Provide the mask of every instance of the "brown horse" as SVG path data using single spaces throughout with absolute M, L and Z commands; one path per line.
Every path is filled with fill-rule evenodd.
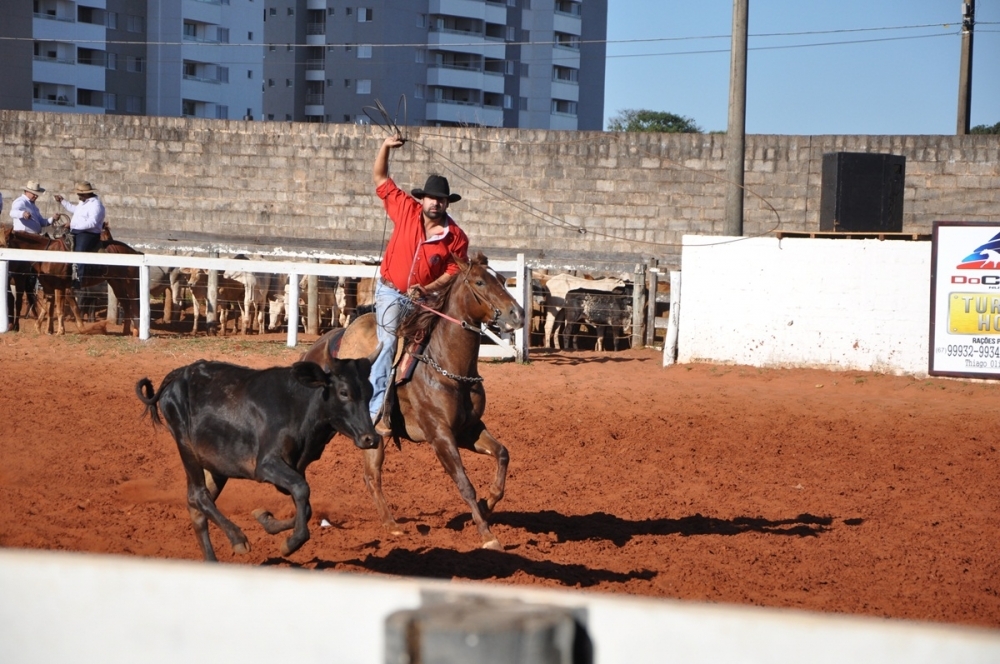
M 485 518 L 503 497 L 509 456 L 507 450 L 486 428 L 481 419 L 486 405 L 485 390 L 477 368 L 481 339 L 480 324 L 496 324 L 509 331 L 522 327 L 524 320 L 523 309 L 506 290 L 503 279 L 490 269 L 484 256 L 479 254 L 436 296 L 427 300 L 398 329 L 398 336 L 409 341 L 416 337 L 426 339 L 426 347 L 413 355 L 418 360 L 409 379 L 397 385 L 394 398 L 387 396 L 386 407 L 390 408 L 394 437 L 398 446 L 400 437 L 416 442 L 430 442 L 441 464 L 454 481 L 468 506 L 482 539 L 484 548 L 501 549 L 500 543 L 490 530 Z M 365 314 L 350 325 L 322 336 L 301 359 L 314 361 L 328 370 L 329 357 L 358 358 L 369 356 L 377 346 L 374 314 Z M 383 438 L 377 447 L 364 452 L 364 478 L 384 526 L 395 535 L 402 531 L 390 512 L 382 492 L 381 477 L 385 442 Z M 496 473 L 487 498 L 477 502 L 476 491 L 467 476 L 459 452 L 460 448 L 491 456 L 496 460 Z
M 138 308 L 138 268 L 133 266 L 92 266 L 82 283 L 83 288 L 105 282 L 109 284 L 124 309 L 123 335 L 138 334 L 138 326 L 133 327 L 133 321 Z M 55 321 L 57 334 L 65 334 L 63 307 L 63 300 L 67 291 L 72 288 L 70 263 L 54 262 L 36 262 L 31 265 L 38 275 L 38 280 L 47 299 L 48 333 L 52 334 Z M 69 251 L 64 239 L 16 231 L 5 227 L 2 234 L 2 245 L 11 248 L 57 251 Z M 102 240 L 102 250 L 108 253 L 133 254 L 141 253 L 123 243 L 112 239 Z M 82 328 L 82 321 L 74 301 L 69 298 L 78 326 Z

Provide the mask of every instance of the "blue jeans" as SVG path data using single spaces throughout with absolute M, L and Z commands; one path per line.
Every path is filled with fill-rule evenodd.
M 413 308 L 410 299 L 392 287 L 384 284 L 378 279 L 375 288 L 375 312 L 377 327 L 377 340 L 381 345 L 381 349 L 371 369 L 370 379 L 374 392 L 369 406 L 370 414 L 373 418 L 382 406 L 387 388 L 396 346 L 396 331 L 401 319 Z
M 95 251 L 101 247 L 100 233 L 96 233 L 87 231 L 70 231 L 74 237 L 74 252 L 88 252 Z M 82 264 L 73 264 L 72 269 L 72 274 L 81 281 L 84 279 L 87 265 Z

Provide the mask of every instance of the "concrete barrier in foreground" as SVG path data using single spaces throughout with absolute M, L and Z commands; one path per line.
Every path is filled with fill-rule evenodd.
M 270 569 L 69 553 L 0 549 L 0 663 L 70 662 L 80 664 L 237 662 L 251 664 L 293 661 L 297 663 L 376 664 L 387 660 L 386 637 L 407 613 L 451 602 L 515 602 L 567 609 L 586 638 L 595 664 L 633 664 L 675 662 L 714 664 L 762 662 L 798 664 L 907 662 L 913 664 L 1000 662 L 1000 631 L 921 623 L 673 601 L 572 591 L 538 590 L 521 587 L 281 569 Z

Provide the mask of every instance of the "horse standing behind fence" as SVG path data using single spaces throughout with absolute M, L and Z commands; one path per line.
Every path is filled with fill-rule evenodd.
M 123 334 L 127 336 L 138 333 L 138 325 L 133 326 L 138 310 L 138 266 L 106 266 L 98 270 L 88 271 L 82 285 L 86 287 L 106 282 L 111 287 L 124 311 Z M 36 262 L 31 264 L 38 275 L 39 282 L 46 297 L 47 333 L 65 334 L 63 300 L 71 287 L 70 264 L 63 262 Z M 46 236 L 16 231 L 5 228 L 2 234 L 3 245 L 10 248 L 55 251 L 67 251 L 68 247 L 61 238 L 52 239 Z M 108 253 L 133 254 L 141 253 L 121 242 L 110 239 L 102 241 L 102 250 Z M 83 325 L 74 300 L 71 305 L 81 330 Z
M 394 398 L 387 392 L 386 407 L 390 408 L 394 438 L 403 438 L 416 442 L 430 442 L 441 464 L 454 481 L 469 507 L 485 548 L 502 549 L 501 544 L 490 530 L 485 518 L 504 495 L 506 475 L 509 457 L 507 449 L 487 430 L 481 419 L 486 403 L 484 386 L 478 371 L 478 357 L 481 341 L 480 325 L 497 324 L 507 332 L 520 328 L 524 321 L 523 309 L 506 290 L 503 279 L 488 267 L 486 258 L 480 254 L 468 264 L 461 265 L 461 270 L 441 292 L 400 325 L 398 335 L 404 339 L 424 338 L 426 345 L 421 352 L 412 352 L 417 361 L 409 379 L 397 385 Z M 332 357 L 359 358 L 369 355 L 377 346 L 375 314 L 364 314 L 345 329 L 335 330 L 321 337 L 302 357 L 327 367 Z M 382 491 L 381 476 L 385 442 L 382 438 L 377 448 L 365 451 L 364 478 L 384 526 L 395 535 L 402 531 L 390 512 Z M 496 460 L 496 473 L 487 497 L 477 502 L 476 491 L 467 476 L 459 452 L 460 448 L 491 456 Z

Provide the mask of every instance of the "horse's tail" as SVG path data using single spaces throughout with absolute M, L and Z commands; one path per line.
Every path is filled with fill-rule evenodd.
M 170 381 L 165 380 L 161 386 L 159 391 L 156 392 L 153 384 L 146 376 L 138 381 L 135 387 L 136 394 L 140 400 L 145 405 L 144 414 L 149 416 L 154 428 L 162 425 L 157 404 L 163 392 L 163 389 L 168 385 Z

